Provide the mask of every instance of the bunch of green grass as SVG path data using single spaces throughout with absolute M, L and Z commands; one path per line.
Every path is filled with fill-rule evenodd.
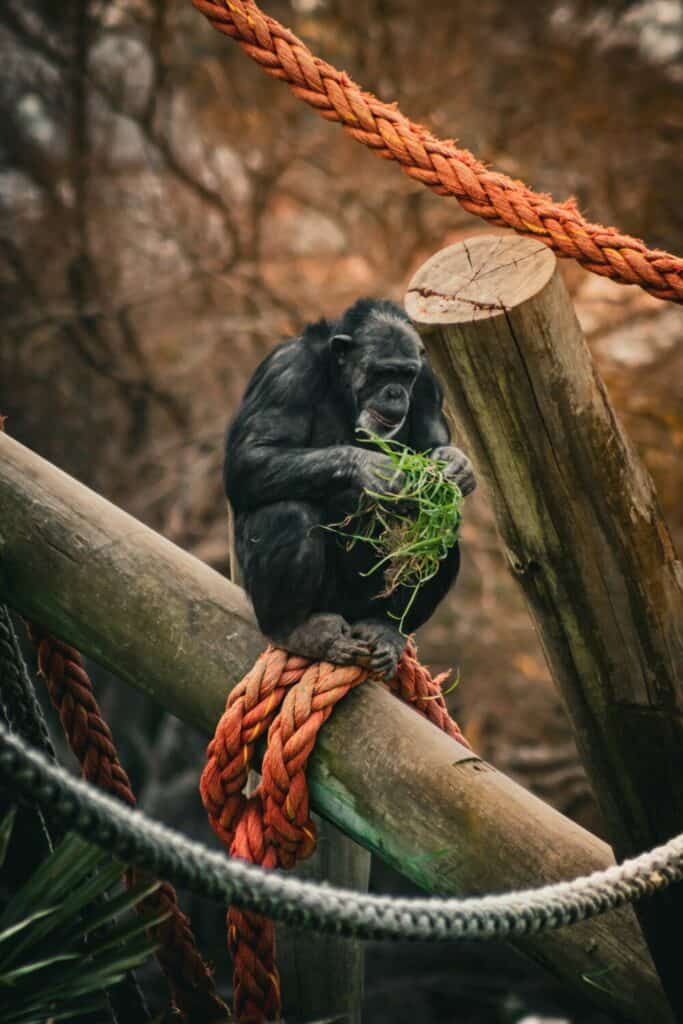
M 0 1018 L 4 1024 L 36 1024 L 67 1019 L 106 1008 L 106 990 L 122 981 L 127 971 L 140 967 L 155 949 L 145 932 L 168 915 L 159 915 L 142 920 L 129 914 L 132 907 L 157 888 L 159 883 L 147 881 L 107 899 L 105 895 L 120 879 L 125 867 L 102 850 L 69 834 L 20 889 L 10 897 L 0 911 Z M 12 834 L 13 817 L 11 812 L 0 825 L 0 869 Z
M 399 494 L 367 490 L 363 492 L 357 510 L 342 521 L 327 526 L 346 540 L 347 550 L 359 543 L 367 544 L 377 555 L 377 561 L 365 575 L 383 572 L 384 588 L 379 597 L 389 596 L 400 589 L 405 592 L 405 604 L 400 615 L 395 616 L 403 633 L 406 619 L 421 587 L 436 575 L 442 561 L 457 540 L 462 516 L 463 495 L 457 485 L 445 477 L 446 462 L 415 451 L 397 442 L 369 433 L 364 439 L 390 458 L 393 465 L 387 481 L 396 473 L 404 474 L 404 486 Z

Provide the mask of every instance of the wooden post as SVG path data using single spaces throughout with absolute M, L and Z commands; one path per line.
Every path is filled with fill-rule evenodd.
M 566 702 L 579 745 L 619 858 L 651 848 L 683 830 L 683 574 L 658 507 L 652 482 L 626 440 L 593 364 L 553 254 L 536 240 L 488 235 L 447 248 L 427 261 L 411 280 L 406 299 L 407 312 L 418 324 L 463 436 L 488 487 L 510 567 L 524 590 L 554 677 Z M 683 974 L 680 957 L 683 886 L 679 885 L 640 904 L 637 912 L 671 1003 L 683 1020 Z
M 346 1024 L 360 1024 L 364 981 L 364 945 L 361 941 L 345 939 L 332 935 L 318 935 L 278 923 L 276 927 L 278 968 L 280 973 L 283 1002 L 283 1016 L 291 1024 L 321 1020 L 328 1022 L 342 1021 Z M 294 866 L 294 873 L 300 877 L 332 884 L 357 891 L 368 891 L 372 854 L 347 836 L 331 822 L 313 813 L 317 831 L 317 845 L 313 857 Z M 243 581 L 235 547 L 234 514 L 229 501 L 227 505 L 229 564 L 229 577 L 232 582 L 241 586 Z M 250 775 L 248 792 L 252 792 L 261 776 L 254 770 Z
M 61 636 L 186 721 L 207 732 L 213 730 L 231 686 L 240 679 L 264 645 L 243 592 L 227 580 L 8 437 L 0 433 L 0 599 Z M 476 757 L 390 695 L 384 687 L 372 682 L 348 694 L 321 731 L 308 770 L 312 807 L 429 892 L 460 895 L 528 888 L 598 870 L 613 862 L 609 847 Z M 587 1000 L 626 1020 L 650 1024 L 671 1024 L 672 1019 L 630 907 L 578 925 L 514 942 Z

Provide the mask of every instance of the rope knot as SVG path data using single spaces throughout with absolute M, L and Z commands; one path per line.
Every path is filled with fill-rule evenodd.
M 316 828 L 311 818 L 305 770 L 319 730 L 340 700 L 369 677 L 368 669 L 355 666 L 336 666 L 326 662 L 311 662 L 270 645 L 231 693 L 207 751 L 207 762 L 200 781 L 201 797 L 213 829 L 233 856 L 269 868 L 290 868 L 313 854 L 316 844 Z M 275 935 L 272 922 L 260 915 L 230 907 L 227 920 L 228 942 L 234 965 L 234 1011 L 238 1022 L 257 1024 L 280 1018 L 280 986 L 275 959 Z M 442 675 L 434 679 L 417 659 L 414 645 L 410 641 L 400 660 L 395 678 L 388 683 L 390 690 L 455 739 L 468 745 L 456 723 L 450 718 L 441 691 Z M 243 794 L 258 737 L 268 734 L 258 790 L 248 798 Z

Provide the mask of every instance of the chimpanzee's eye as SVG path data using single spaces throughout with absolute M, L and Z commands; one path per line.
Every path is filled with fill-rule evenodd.
M 403 385 L 407 388 L 411 386 L 417 376 L 412 370 L 403 370 L 393 375 L 395 380 Z

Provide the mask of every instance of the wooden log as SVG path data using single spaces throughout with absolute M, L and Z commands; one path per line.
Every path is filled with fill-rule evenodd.
M 0 599 L 68 640 L 129 683 L 140 688 L 184 720 L 207 732 L 213 731 L 229 690 L 250 666 L 263 645 L 242 590 L 5 435 L 0 435 Z M 349 694 L 323 729 L 309 767 L 312 804 L 317 811 L 428 891 L 446 894 L 476 894 L 526 888 L 588 873 L 612 863 L 611 850 L 602 843 L 446 736 L 374 682 Z M 630 907 L 587 922 L 515 943 L 589 1001 L 628 1020 L 658 1024 L 672 1019 Z
M 345 1024 L 360 1024 L 364 982 L 364 942 L 331 935 L 321 935 L 277 923 L 276 928 L 278 970 L 280 975 L 283 1001 L 283 1016 L 291 1024 L 320 1020 L 330 1021 L 343 1020 Z M 312 857 L 294 867 L 294 873 L 300 877 L 319 882 L 326 881 L 337 886 L 358 891 L 368 891 L 371 866 L 371 853 L 347 836 L 331 822 L 313 812 L 317 835 L 317 847 Z M 235 546 L 234 513 L 228 501 L 228 535 L 229 577 L 232 582 L 241 586 L 243 581 Z M 254 770 L 250 774 L 248 791 L 253 793 L 261 776 Z
M 621 430 L 585 343 L 554 255 L 543 245 L 527 238 L 482 236 L 442 250 L 420 268 L 409 285 L 405 306 L 421 332 L 464 439 L 488 487 L 511 570 L 523 588 L 551 670 L 570 712 L 578 745 L 602 809 L 613 845 L 619 858 L 651 848 L 683 830 L 683 575 L 657 504 L 653 484 Z M 683 918 L 683 886 L 677 886 L 639 905 L 638 913 L 673 1008 L 683 1020 L 683 973 L 680 966 L 680 923 Z

